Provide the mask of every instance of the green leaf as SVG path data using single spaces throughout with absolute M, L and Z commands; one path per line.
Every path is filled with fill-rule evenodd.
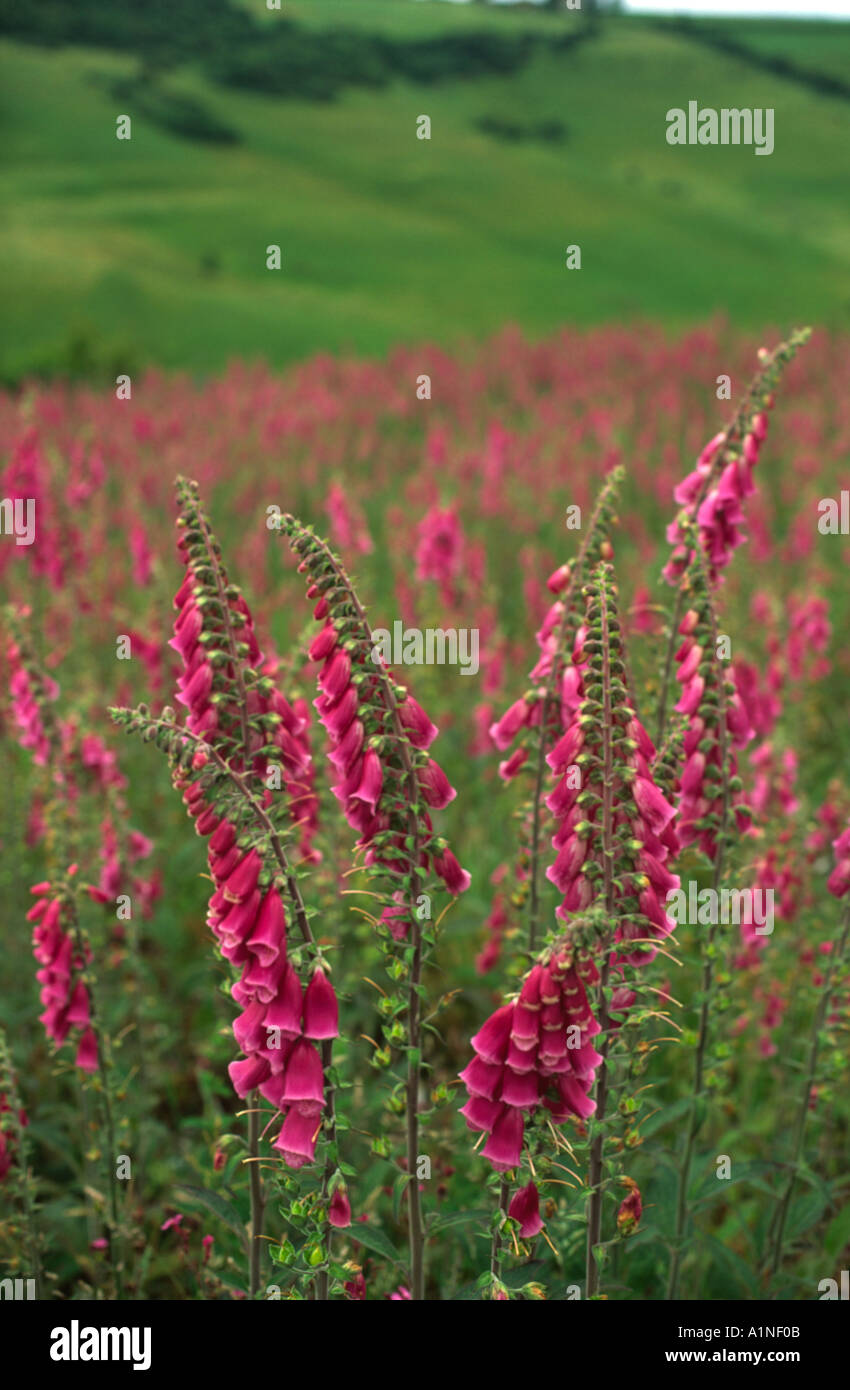
M 235 1206 L 227 1199 L 218 1193 L 207 1189 L 181 1184 L 179 1188 L 180 1192 L 189 1194 L 189 1204 L 200 1205 L 219 1217 L 227 1226 L 239 1236 L 242 1241 L 246 1242 L 245 1224 Z
M 850 1202 L 832 1220 L 827 1229 L 824 1239 L 824 1249 L 831 1258 L 839 1255 L 850 1242 Z
M 735 1281 L 749 1294 L 755 1296 L 758 1292 L 758 1282 L 756 1272 L 734 1250 L 712 1235 L 707 1235 L 705 1239 L 713 1254 L 716 1263 L 726 1274 L 730 1278 Z
M 489 1223 L 491 1215 L 491 1209 L 474 1209 L 452 1213 L 443 1217 L 438 1217 L 430 1224 L 427 1235 L 431 1236 L 446 1229 L 469 1224 L 480 1223 L 486 1228 Z
M 374 1252 L 384 1256 L 400 1267 L 404 1267 L 404 1263 L 387 1237 L 380 1229 L 359 1224 L 356 1229 L 351 1231 L 351 1239 L 363 1245 Z
M 408 1186 L 408 1177 L 406 1173 L 400 1173 L 395 1181 L 393 1191 L 393 1216 L 396 1221 L 400 1221 L 400 1215 L 401 1203 Z
M 794 1202 L 789 1213 L 787 1225 L 787 1235 L 789 1239 L 794 1239 L 816 1224 L 823 1214 L 826 1204 L 824 1197 L 818 1192 L 813 1191 L 805 1194 Z
M 694 1102 L 692 1097 L 686 1097 L 680 1099 L 651 1116 L 644 1122 L 640 1126 L 641 1135 L 646 1138 L 659 1131 L 674 1120 L 686 1115 Z
M 797 1178 L 819 1192 L 827 1205 L 832 1201 L 832 1193 L 830 1187 L 819 1174 L 810 1169 L 803 1162 L 798 1165 L 796 1172 Z
M 532 1260 L 525 1263 L 520 1267 L 502 1272 L 502 1282 L 509 1288 L 513 1290 L 519 1289 L 532 1280 L 536 1280 L 538 1273 L 542 1273 L 545 1268 L 545 1262 L 541 1260 Z
M 715 1170 L 710 1172 L 704 1179 L 696 1191 L 694 1200 L 701 1204 L 728 1193 L 736 1184 L 744 1184 L 764 1193 L 772 1198 L 776 1198 L 776 1184 L 777 1164 L 759 1160 L 732 1164 L 732 1176 L 728 1179 L 718 1179 Z M 709 1163 L 714 1169 L 714 1155 L 704 1155 L 704 1165 Z

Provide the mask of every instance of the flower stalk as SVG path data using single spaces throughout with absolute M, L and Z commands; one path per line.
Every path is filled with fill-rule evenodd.
M 428 872 L 436 873 L 453 896 L 464 890 L 470 882 L 443 840 L 435 836 L 428 808 L 442 809 L 456 794 L 428 751 L 437 731 L 404 686 L 395 683 L 376 651 L 376 643 L 363 606 L 343 566 L 326 542 L 292 516 L 284 515 L 280 526 L 308 582 L 308 597 L 317 600 L 314 615 L 322 625 L 307 654 L 322 664 L 316 708 L 330 738 L 329 758 L 340 780 L 332 789 L 350 825 L 360 832 L 359 846 L 369 875 L 385 905 L 380 920 L 379 940 L 389 960 L 394 986 L 406 977 L 405 1003 L 390 1003 L 392 1024 L 385 1032 L 388 1042 L 405 1050 L 405 1137 L 411 1298 L 420 1301 L 425 1296 L 424 1227 L 417 1171 L 421 1144 L 420 1092 L 423 1074 L 421 1006 L 422 972 L 434 938 L 418 905 L 429 901 Z M 378 1049 L 374 1058 L 379 1065 L 390 1055 Z

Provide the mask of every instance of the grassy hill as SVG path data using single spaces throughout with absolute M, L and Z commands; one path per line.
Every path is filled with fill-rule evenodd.
M 452 344 L 513 319 L 535 334 L 561 324 L 654 317 L 676 327 L 724 310 L 745 328 L 804 321 L 846 327 L 850 321 L 850 223 L 845 184 L 849 102 L 700 43 L 698 34 L 624 17 L 608 19 L 581 44 L 559 50 L 541 46 L 515 72 L 427 84 L 402 79 L 377 88 L 351 87 L 329 102 L 283 99 L 216 84 L 201 65 L 185 65 L 155 79 L 164 100 L 193 104 L 233 138 L 231 143 L 185 138 L 150 116 L 131 54 L 79 46 L 48 49 L 17 41 L 0 42 L 0 98 L 5 134 L 0 193 L 6 213 L 0 225 L 0 285 L 8 324 L 0 369 L 6 381 L 36 367 L 105 372 L 145 362 L 209 370 L 238 355 L 284 363 L 316 350 L 382 352 L 397 342 L 429 338 Z M 481 30 L 547 35 L 565 33 L 571 18 L 406 0 L 345 0 L 345 24 L 399 39 Z M 691 100 L 714 106 L 773 106 L 776 152 L 764 159 L 748 148 L 669 147 L 664 113 Z M 762 21 L 729 30 L 749 46 L 831 72 L 850 71 L 850 25 L 799 24 L 800 50 L 790 46 L 787 25 Z M 287 17 L 319 29 L 336 25 L 343 8 L 330 0 L 287 5 Z M 133 139 L 117 141 L 114 120 L 124 111 L 133 117 Z M 582 270 L 565 270 L 563 251 L 571 242 L 581 245 Z M 433 121 L 431 142 L 415 139 L 416 117 L 425 112 Z M 265 269 L 265 247 L 282 246 L 283 270 Z

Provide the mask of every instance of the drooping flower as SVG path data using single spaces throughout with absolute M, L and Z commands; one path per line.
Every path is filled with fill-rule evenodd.
M 326 506 L 330 532 L 336 546 L 345 551 L 354 550 L 362 554 L 370 554 L 373 549 L 372 540 L 362 513 L 339 483 L 333 482 L 328 491 Z
M 666 866 L 667 859 L 679 850 L 674 808 L 656 783 L 652 768 L 656 749 L 629 701 L 621 638 L 616 626 L 608 634 L 604 665 L 599 641 L 593 642 L 587 619 L 579 630 L 572 655 L 577 678 L 576 703 L 571 709 L 565 731 L 546 759 L 557 780 L 545 803 L 557 822 L 552 844 L 557 856 L 545 874 L 563 896 L 555 915 L 564 923 L 590 906 L 598 893 L 603 874 L 602 824 L 605 750 L 616 740 L 619 775 L 618 793 L 611 806 L 609 836 L 617 855 L 610 868 L 620 887 L 620 919 L 616 932 L 617 943 L 640 942 L 620 958 L 638 966 L 654 958 L 650 939 L 667 937 L 673 926 L 662 906 L 669 891 L 678 887 L 679 880 Z M 607 714 L 612 728 L 604 729 L 598 692 L 604 680 L 617 681 L 619 694 Z M 589 589 L 588 614 L 594 612 L 594 595 Z
M 773 388 L 783 367 L 793 358 L 799 346 L 807 341 L 810 331 L 804 330 L 762 357 L 762 364 L 728 428 L 714 435 L 699 454 L 695 469 L 674 489 L 674 499 L 683 509 L 667 529 L 667 540 L 674 548 L 662 575 L 671 584 L 677 584 L 690 564 L 696 540 L 705 558 L 711 583 L 716 582 L 735 550 L 747 538 L 742 529 L 745 502 L 756 492 L 752 474 L 768 431 L 768 412 L 774 404 Z
M 223 956 L 239 974 L 230 991 L 241 1010 L 232 1027 L 242 1055 L 227 1068 L 236 1093 L 245 1098 L 256 1090 L 284 1117 L 276 1146 L 290 1166 L 297 1168 L 312 1160 L 325 1102 L 323 1060 L 314 1042 L 338 1036 L 337 1001 L 325 970 L 317 966 L 305 991 L 287 955 L 286 882 L 266 836 L 246 827 L 236 814 L 209 802 L 205 780 L 216 764 L 202 746 L 173 776 L 198 833 L 208 839 L 208 863 L 214 886 L 206 920 Z M 317 857 L 312 845 L 317 805 L 312 779 L 305 706 L 300 714 L 274 686 L 275 663 L 262 657 L 248 604 L 227 577 L 194 484 L 179 482 L 181 540 L 178 545 L 187 573 L 174 601 L 178 612 L 172 644 L 184 663 L 178 698 L 188 706 L 187 728 L 237 772 L 252 778 L 263 789 L 257 795 L 266 814 L 277 814 L 269 772 L 278 763 L 290 816 L 306 860 Z M 225 659 L 210 660 L 212 650 Z
M 0 1092 L 0 1184 L 6 1178 L 15 1160 L 18 1130 L 29 1125 L 28 1116 L 23 1108 L 17 1107 L 16 1113 L 4 1092 Z M 15 1082 L 13 1078 L 12 1083 L 14 1089 Z
M 75 909 L 69 894 L 60 886 L 52 888 L 50 882 L 40 882 L 30 889 L 37 900 L 26 916 L 33 924 L 33 953 L 40 966 L 35 976 L 41 986 L 40 997 L 44 1010 L 39 1019 L 48 1035 L 58 1048 L 73 1030 L 79 1035 L 75 1062 L 81 1070 L 92 1072 L 98 1069 L 97 1046 L 90 1025 L 90 1003 L 88 991 L 80 976 L 92 958 L 88 947 L 79 948 L 75 938 Z
M 628 1189 L 627 1195 L 620 1205 L 617 1216 L 617 1227 L 621 1235 L 627 1236 L 633 1234 L 637 1230 L 642 1214 L 642 1203 L 640 1191 L 634 1180 L 629 1177 L 625 1176 L 620 1180 Z
M 418 526 L 418 542 L 415 555 L 416 577 L 419 581 L 435 580 L 441 587 L 441 592 L 448 603 L 453 602 L 454 586 L 463 567 L 465 542 L 463 532 L 456 509 L 433 507 L 424 516 Z
M 543 1228 L 544 1224 L 540 1215 L 538 1190 L 534 1182 L 530 1181 L 526 1186 L 518 1190 L 511 1199 L 508 1209 L 508 1216 L 520 1223 L 520 1238 L 530 1238 L 538 1234 Z
M 59 692 L 57 683 L 40 671 L 34 662 L 30 660 L 23 642 L 12 637 L 7 641 L 6 654 L 10 672 L 9 683 L 12 716 L 18 729 L 18 740 L 21 746 L 30 752 L 36 765 L 46 766 L 50 755 L 50 739 L 45 724 L 45 706 L 57 699 Z M 11 625 L 17 626 L 17 622 L 29 616 L 29 609 L 25 608 L 13 614 L 12 609 L 6 611 Z
M 319 967 L 314 973 L 304 995 L 303 1012 L 304 1037 L 317 1040 L 333 1038 L 339 1036 L 338 1019 L 338 1003 L 332 986 Z
M 351 1204 L 344 1184 L 339 1184 L 334 1190 L 330 1200 L 328 1220 L 333 1227 L 341 1229 L 350 1226 L 352 1219 Z
M 471 1041 L 475 1056 L 460 1075 L 469 1097 L 461 1111 L 470 1129 L 489 1135 L 482 1152 L 499 1172 L 517 1168 L 521 1161 L 525 1117 L 543 1105 L 557 1125 L 572 1116 L 586 1120 L 596 1107 L 588 1094 L 600 1059 L 590 1041 L 600 1030 L 587 999 L 586 988 L 599 980 L 593 961 L 575 955 L 567 942 L 543 954 L 525 978 L 517 1000 L 499 1007 Z
M 687 716 L 682 749 L 684 762 L 681 774 L 677 812 L 678 838 L 683 847 L 696 844 L 711 861 L 717 857 L 722 805 L 734 814 L 740 831 L 749 827 L 749 811 L 742 801 L 735 751 L 745 746 L 753 736 L 746 710 L 736 690 L 732 668 L 722 669 L 716 652 L 711 595 L 699 567 L 693 567 L 686 582 L 691 604 L 678 627 L 683 640 L 675 655 L 683 693 L 675 709 Z
M 834 896 L 840 898 L 850 892 L 850 826 L 833 841 L 833 847 L 836 862 L 829 876 L 827 883 L 828 891 Z
M 367 865 L 397 875 L 407 863 L 411 835 L 410 804 L 422 802 L 432 810 L 442 809 L 455 797 L 455 790 L 428 751 L 437 730 L 406 689 L 395 684 L 377 653 L 375 640 L 343 567 L 325 543 L 291 517 L 282 518 L 282 527 L 308 581 L 308 597 L 317 600 L 316 615 L 322 626 L 308 649 L 311 659 L 322 663 L 318 676 L 320 694 L 313 703 L 329 737 L 329 758 L 337 778 L 331 788 L 351 826 L 359 832 L 358 846 Z M 432 868 L 454 896 L 468 888 L 470 880 L 442 839 L 434 838 L 429 810 L 417 811 L 417 838 L 423 847 L 418 854 L 420 869 Z

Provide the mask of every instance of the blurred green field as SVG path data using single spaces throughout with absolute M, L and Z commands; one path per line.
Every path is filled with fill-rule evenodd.
M 432 338 L 451 345 L 515 320 L 534 336 L 557 326 L 653 317 L 678 328 L 722 310 L 743 328 L 797 320 L 844 328 L 850 320 L 850 222 L 845 191 L 847 104 L 643 20 L 606 18 L 595 35 L 573 49 L 539 54 L 515 74 L 420 85 L 399 81 L 378 90 L 348 88 L 334 103 L 282 100 L 213 85 L 197 69 L 183 68 L 162 78 L 162 90 L 194 97 L 242 139 L 220 146 L 179 137 L 135 114 L 131 142 L 116 140 L 115 117 L 126 110 L 106 88 L 138 74 L 132 57 L 103 50 L 0 44 L 4 145 L 0 273 L 7 325 L 0 368 L 6 382 L 33 370 L 71 370 L 95 376 L 148 363 L 208 371 L 237 356 L 286 363 L 318 350 L 381 353 L 396 343 Z M 412 39 L 470 27 L 559 34 L 570 18 L 409 0 L 313 0 L 287 8 L 287 18 L 318 26 L 345 25 Z M 669 147 L 665 111 L 691 99 L 710 106 L 774 106 L 777 149 L 768 159 L 747 148 Z M 799 23 L 796 48 L 788 24 L 761 21 L 733 29 L 745 43 L 835 75 L 850 70 L 850 26 Z M 497 139 L 476 127 L 483 118 L 526 127 L 558 121 L 566 128 L 562 142 Z M 282 246 L 283 271 L 265 270 L 265 247 Z M 582 270 L 565 270 L 566 245 L 581 245 Z M 433 120 L 430 143 L 414 137 L 420 112 Z
M 833 21 L 772 18 L 692 19 L 687 22 L 697 36 L 718 35 L 751 49 L 764 59 L 783 59 L 801 69 L 830 76 L 845 84 L 850 84 L 850 55 L 848 51 L 848 26 Z M 670 28 L 669 20 L 662 19 L 661 23 Z

